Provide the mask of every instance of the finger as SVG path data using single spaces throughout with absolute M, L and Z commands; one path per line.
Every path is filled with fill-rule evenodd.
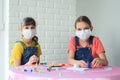
M 94 66 L 96 62 L 96 60 L 93 60 L 91 63 L 92 66 Z
M 83 67 L 87 67 L 87 63 L 85 61 L 81 61 L 81 66 Z
M 96 60 L 96 59 L 97 58 L 93 59 L 94 60 L 90 63 L 95 64 Z
M 98 67 L 102 67 L 102 64 L 100 59 L 97 66 Z
M 96 66 L 97 68 L 99 64 L 96 62 L 93 66 L 95 68 Z
M 39 61 L 39 57 L 36 57 L 37 61 Z
M 95 63 L 100 59 L 96 58 L 90 63 L 93 65 L 97 64 Z
M 95 59 L 94 59 L 91 64 L 91 66 L 93 69 L 96 65 L 97 60 Z
M 81 68 L 82 67 L 84 68 L 88 66 L 84 64 L 81 64 Z
M 100 67 L 101 63 L 100 60 L 96 60 L 96 61 L 93 67 Z

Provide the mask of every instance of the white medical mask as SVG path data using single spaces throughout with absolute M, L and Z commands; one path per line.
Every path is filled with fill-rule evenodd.
M 89 38 L 91 34 L 91 30 L 90 29 L 86 29 L 84 30 L 76 31 L 76 36 L 78 36 L 81 40 L 85 41 Z
M 36 32 L 36 29 L 23 29 L 22 34 L 26 39 L 31 39 L 35 36 Z

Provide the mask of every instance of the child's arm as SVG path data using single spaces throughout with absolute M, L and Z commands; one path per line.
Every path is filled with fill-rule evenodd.
M 21 60 L 22 52 L 24 48 L 23 47 L 20 43 L 15 43 L 12 49 L 11 58 L 10 59 L 10 63 L 12 67 L 21 65 Z
M 15 68 L 16 66 L 20 66 L 21 62 L 21 60 L 17 59 L 16 60 L 15 58 L 14 63 Z
M 70 64 L 75 65 L 82 67 L 87 67 L 87 63 L 85 61 L 81 60 L 75 60 L 74 57 L 75 54 L 74 51 L 69 51 L 68 56 L 68 60 Z
M 109 65 L 108 64 L 108 61 L 106 57 L 105 53 L 101 53 L 97 56 L 100 56 L 98 58 L 94 58 L 94 60 L 92 61 L 92 65 L 93 69 L 95 67 L 100 67 L 104 65 L 105 66 Z

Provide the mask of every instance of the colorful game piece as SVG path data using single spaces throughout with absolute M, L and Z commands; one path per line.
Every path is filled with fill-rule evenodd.
M 47 71 L 51 71 L 51 67 L 52 69 L 51 64 L 49 67 L 48 65 Z
M 25 69 L 24 68 L 24 72 L 27 72 L 29 70 Z
M 33 68 L 34 73 L 35 72 L 39 72 L 37 70 L 37 68 Z
M 33 72 L 32 68 L 30 71 L 31 72 Z
M 43 74 L 43 71 L 41 70 L 38 72 L 41 74 Z
M 49 65 L 53 66 L 56 64 L 52 63 Z
M 60 64 L 61 67 L 65 66 L 65 64 Z
M 62 76 L 62 74 L 63 73 L 59 72 L 59 76 Z

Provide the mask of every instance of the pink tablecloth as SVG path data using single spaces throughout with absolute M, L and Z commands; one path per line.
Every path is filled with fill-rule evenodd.
M 120 78 L 120 67 L 108 66 L 100 68 L 88 69 L 83 71 L 75 70 L 68 70 L 69 67 L 72 67 L 70 66 L 69 66 L 57 68 L 53 69 L 50 71 L 47 70 L 47 67 L 43 66 L 18 66 L 20 67 L 13 68 L 9 70 L 9 80 L 119 80 Z

